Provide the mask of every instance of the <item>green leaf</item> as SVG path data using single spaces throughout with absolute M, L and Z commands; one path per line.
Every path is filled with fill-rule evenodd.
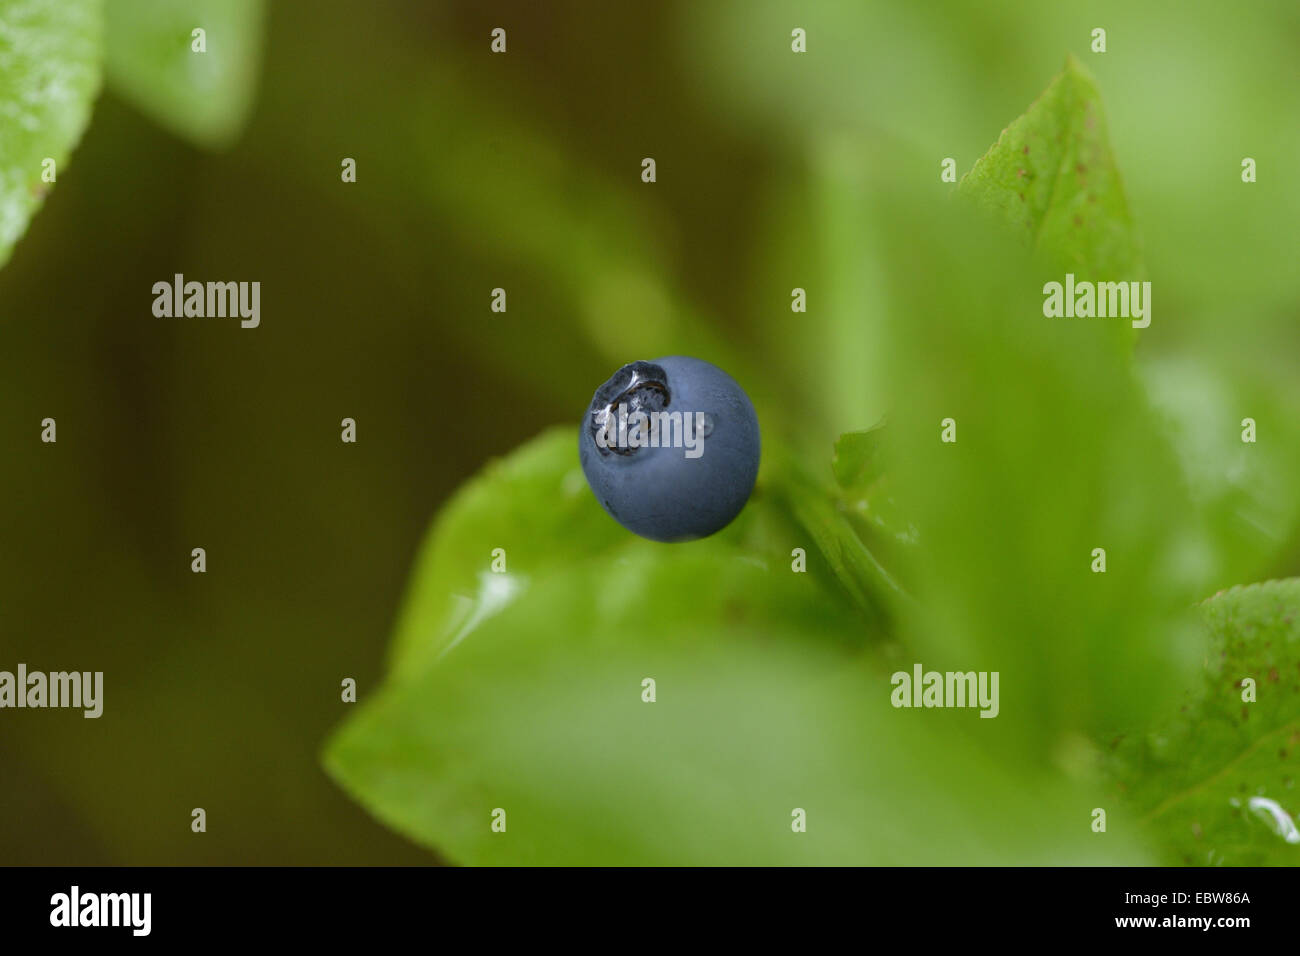
M 873 429 L 846 433 L 840 436 L 835 445 L 832 466 L 837 483 L 845 490 L 865 490 L 875 484 L 884 475 L 884 461 L 882 440 L 883 425 Z
M 768 440 L 766 444 L 760 483 L 811 541 L 821 562 L 833 575 L 841 590 L 864 616 L 874 630 L 887 630 L 894 603 L 908 598 L 900 583 L 876 555 L 855 525 L 847 506 L 837 498 L 832 487 L 818 478 L 815 471 L 806 466 L 795 452 L 780 442 Z M 806 542 L 801 536 L 797 541 L 802 547 Z
M 833 574 L 840 587 L 876 631 L 889 630 L 894 606 L 909 599 L 902 585 L 875 549 L 887 554 L 891 541 L 872 521 L 899 520 L 887 491 L 887 482 L 878 476 L 870 485 L 873 496 L 869 505 L 861 488 L 842 490 L 818 479 L 816 473 L 787 448 L 769 443 L 766 458 L 774 494 L 815 546 L 817 554 Z M 831 471 L 838 476 L 879 466 L 879 461 L 854 436 L 841 436 Z M 842 445 L 850 461 L 841 461 L 839 454 Z
M 1054 752 L 1069 734 L 1111 734 L 1159 715 L 1162 700 L 1174 699 L 1197 664 L 1183 619 L 1208 576 L 1207 546 L 1189 503 L 1176 459 L 1130 370 L 1094 321 L 1056 322 L 1043 318 L 1037 264 L 1029 253 L 960 203 L 899 196 L 893 213 L 896 235 L 890 261 L 894 301 L 890 359 L 896 403 L 884 433 L 891 486 L 899 507 L 917 527 L 917 541 L 901 573 L 919 604 L 904 617 L 902 629 L 928 667 L 1000 671 L 1018 717 L 1005 726 L 1022 734 L 1038 760 Z M 956 442 L 942 441 L 943 422 L 954 421 Z M 1106 571 L 1093 572 L 1098 548 L 1105 550 Z
M 1093 79 L 1075 57 L 1069 56 L 1064 70 L 1022 116 L 1013 122 L 959 184 L 959 190 L 1021 231 L 1036 249 L 1043 250 L 1085 280 L 1137 279 L 1141 264 L 1139 248 L 1119 173 L 1109 142 L 1100 94 Z
M 794 478 L 778 449 L 741 517 L 723 532 L 701 541 L 671 546 L 644 541 L 624 531 L 601 511 L 578 469 L 574 428 L 546 432 L 466 485 L 440 514 L 417 566 L 394 646 L 393 671 L 329 742 L 323 759 L 333 777 L 383 822 L 458 863 L 843 863 L 1131 861 L 1138 858 L 1124 841 L 1089 842 L 1078 809 L 1087 803 L 1057 778 L 1000 767 L 978 738 L 988 723 L 969 711 L 934 714 L 892 709 L 887 669 L 874 655 L 869 623 L 842 598 L 826 554 L 810 551 L 807 573 L 792 573 L 790 551 L 810 534 L 787 514 Z M 817 824 L 797 837 L 790 829 L 792 810 L 803 807 Z M 507 811 L 507 834 L 492 833 L 491 812 Z M 656 702 L 641 700 L 646 677 L 656 680 Z M 495 548 L 503 548 L 504 573 L 491 570 Z
M 1163 848 L 1168 863 L 1234 865 L 1300 865 L 1300 833 L 1294 829 L 1300 813 L 1300 581 L 1292 579 L 1234 588 L 1203 603 L 1210 640 L 1203 681 L 1174 718 L 1148 733 L 1127 735 L 1115 742 L 1106 762 L 1123 800 Z M 1255 681 L 1255 702 L 1243 701 L 1245 678 Z
M 1193 505 L 1213 544 L 1198 559 L 1217 583 L 1261 574 L 1292 532 L 1297 515 L 1293 487 L 1300 470 L 1293 414 L 1248 371 L 1232 380 L 1204 359 L 1148 358 L 1138 370 L 1152 404 L 1159 410 L 1163 430 L 1174 441 Z M 1087 71 L 1071 56 L 1064 70 L 1025 114 L 1012 123 L 960 184 L 959 192 L 1031 236 L 1032 244 L 1050 259 L 1086 279 L 1131 280 L 1142 273 L 1138 243 L 1115 160 L 1110 149 L 1099 92 Z M 1251 445 L 1240 442 L 1241 419 L 1249 416 L 1267 424 L 1268 443 Z M 1131 340 L 1130 324 L 1111 320 L 1083 320 L 1124 340 Z
M 815 635 L 840 627 L 803 576 L 766 564 L 711 538 L 677 552 L 640 544 L 560 571 L 487 619 L 432 666 L 380 689 L 331 740 L 324 760 L 331 775 L 383 822 L 458 863 L 625 864 L 1047 862 L 1123 862 L 1138 859 L 1127 845 L 1087 841 L 1086 827 L 1063 822 L 1084 803 L 1049 779 L 1003 771 L 953 728 L 948 713 L 931 722 L 887 705 L 890 687 L 884 675 L 849 660 Z M 791 833 L 793 809 L 810 814 L 809 833 Z M 507 813 L 507 833 L 492 833 L 491 813 L 499 807 Z M 642 701 L 645 678 L 656 680 L 656 702 Z M 986 723 L 965 711 L 967 723 Z
M 715 619 L 721 607 L 706 597 L 700 615 L 680 605 L 660 607 L 663 596 L 708 582 L 719 598 L 744 608 L 743 593 L 774 583 L 760 569 L 698 557 L 671 564 L 642 555 L 601 573 L 592 569 L 555 578 L 532 610 L 509 609 L 419 679 L 383 689 L 333 738 L 325 759 L 330 774 L 383 822 L 457 863 L 626 864 L 787 864 L 1066 863 L 1135 862 L 1137 855 L 1120 841 L 1089 841 L 1083 802 L 1058 783 L 1024 772 L 1006 772 L 942 721 L 887 707 L 889 683 L 844 666 L 817 646 L 800 647 L 763 613 L 743 614 L 730 627 Z M 807 834 L 790 832 L 795 807 L 810 815 Z M 490 831 L 491 813 L 498 807 L 507 813 L 507 833 Z M 656 680 L 656 702 L 643 702 L 643 679 Z
M 891 240 L 875 217 L 860 215 L 864 198 L 880 185 L 872 155 L 881 146 L 872 138 L 840 134 L 810 142 L 808 152 L 812 178 L 809 198 L 799 205 L 792 221 L 782 225 L 787 246 L 803 246 L 795 258 L 769 262 L 761 274 L 775 277 L 793 274 L 810 277 L 802 281 L 812 299 L 798 318 L 799 334 L 791 335 L 788 326 L 789 314 L 780 317 L 784 335 L 772 342 L 775 355 L 797 359 L 794 374 L 816 388 L 816 415 L 830 430 L 823 440 L 828 440 L 838 433 L 875 424 L 887 408 L 889 399 L 885 387 L 883 335 L 887 324 L 886 279 L 879 250 Z M 770 314 L 768 308 L 756 303 L 758 314 Z M 788 249 L 777 249 L 772 255 L 788 255 Z M 817 368 L 817 375 L 807 375 L 808 368 Z M 810 230 L 812 242 L 803 234 Z
M 838 488 L 836 499 L 839 506 L 870 545 L 894 553 L 913 544 L 916 539 L 916 529 L 902 512 L 892 491 L 892 482 L 886 468 L 887 458 L 884 439 L 884 425 L 867 431 L 846 433 L 837 441 L 832 465 Z
M 605 566 L 617 557 L 643 553 L 669 560 L 699 551 L 725 547 L 749 560 L 789 571 L 791 549 L 809 542 L 784 508 L 789 473 L 775 464 L 789 458 L 771 436 L 765 443 L 765 463 L 751 501 L 732 525 L 705 541 L 667 546 L 642 540 L 621 527 L 602 510 L 588 487 L 578 460 L 577 427 L 553 427 L 505 458 L 490 463 L 477 477 L 461 488 L 439 514 L 416 563 L 411 589 L 396 629 L 389 664 L 399 680 L 423 670 L 493 615 L 544 586 L 548 576 L 578 563 Z M 842 621 L 845 609 L 837 607 L 834 570 L 814 557 L 805 576 L 818 600 Z M 493 573 L 494 552 L 499 549 L 507 574 Z M 817 614 L 807 622 L 810 627 L 827 623 L 827 614 Z
M 1187 355 L 1145 357 L 1137 368 L 1176 448 L 1194 503 L 1212 537 L 1216 587 L 1268 575 L 1292 538 L 1300 512 L 1295 489 L 1300 483 L 1300 420 L 1294 412 L 1295 396 L 1291 385 L 1271 381 L 1267 370 L 1255 367 L 1234 369 L 1234 375 L 1221 366 L 1221 356 Z M 1244 420 L 1251 419 L 1257 441 L 1243 442 Z
M 107 72 L 111 88 L 169 130 L 201 147 L 211 148 L 229 145 L 241 132 L 253 103 L 260 65 L 264 11 L 262 0 L 108 0 L 106 15 Z M 193 50 L 195 29 L 204 30 L 205 53 Z
M 601 554 L 627 541 L 627 533 L 599 508 L 591 494 L 578 461 L 577 428 L 550 430 L 504 458 L 490 462 L 475 479 L 465 484 L 443 508 L 427 538 L 415 565 L 412 585 L 390 649 L 390 666 L 398 676 L 423 669 L 448 647 L 524 592 L 541 569 L 560 567 L 577 558 Z M 495 549 L 502 549 L 508 575 L 495 575 L 491 568 Z
M 102 22 L 99 0 L 0 0 L 0 114 L 0 241 L 0 266 L 6 261 L 50 187 L 43 179 L 43 160 L 53 159 L 55 176 L 64 174 L 66 161 L 86 127 L 99 88 Z
M 1042 316 L 1043 279 L 1068 269 L 1085 277 L 1132 278 L 1139 265 L 1130 216 L 1107 140 L 1097 87 L 1074 60 L 975 167 L 958 190 L 972 203 L 953 203 L 906 184 L 879 195 L 874 212 L 889 223 L 886 272 L 892 285 L 888 362 L 895 401 L 885 439 L 889 478 L 897 506 L 916 527 L 916 547 L 903 550 L 901 575 L 917 599 L 900 618 L 900 631 L 929 667 L 1000 671 L 1018 717 L 1002 726 L 1007 746 L 1025 747 L 1031 759 L 1056 759 L 1075 739 L 1115 733 L 1155 718 L 1194 672 L 1197 657 L 1186 610 L 1212 577 L 1214 565 L 1199 517 L 1192 510 L 1179 465 L 1118 342 L 1130 338 L 1125 320 L 1052 321 Z M 1014 226 L 1010 231 L 988 228 L 988 209 Z M 947 420 L 955 424 L 956 442 L 940 439 Z

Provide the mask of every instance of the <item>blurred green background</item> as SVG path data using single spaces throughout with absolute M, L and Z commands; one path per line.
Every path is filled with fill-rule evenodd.
M 1204 590 L 1300 572 L 1292 441 L 1300 431 L 1300 286 L 1297 282 L 1300 6 L 1278 0 L 1235 11 L 1210 2 L 1050 4 L 673 2 L 647 4 L 318 2 L 267 3 L 256 96 L 245 129 L 191 146 L 108 87 L 70 163 L 0 277 L 0 668 L 104 670 L 105 717 L 31 710 L 0 714 L 0 862 L 28 864 L 429 863 L 437 858 L 377 824 L 321 771 L 320 744 L 347 713 L 338 682 L 355 677 L 362 700 L 377 687 L 410 569 L 432 515 L 466 478 L 550 425 L 576 422 L 595 387 L 625 360 L 694 352 L 734 371 L 796 452 L 826 460 L 839 432 L 872 426 L 903 399 L 925 411 L 926 364 L 894 366 L 915 344 L 892 344 L 899 281 L 943 287 L 945 261 L 920 239 L 929 215 L 908 205 L 946 194 L 938 163 L 951 156 L 964 173 L 1075 52 L 1096 77 L 1154 289 L 1154 320 L 1137 347 L 1143 380 L 1185 447 L 1207 439 L 1188 409 L 1221 416 L 1230 439 L 1242 406 L 1273 425 L 1276 487 L 1207 486 L 1208 508 L 1250 514 L 1268 532 L 1208 531 L 1218 556 L 1195 568 Z M 244 331 L 232 320 L 154 318 L 151 286 L 172 277 L 262 282 L 262 327 Z M 941 341 L 947 300 L 918 320 Z M 810 313 L 790 313 L 790 289 L 809 289 Z M 507 28 L 508 54 L 489 54 L 489 30 Z M 1241 157 L 1259 161 L 1259 183 L 1240 183 Z M 43 417 L 58 419 L 58 444 L 38 441 Z M 1094 26 L 1108 29 L 1108 53 L 1088 52 Z M 343 416 L 357 419 L 358 444 L 338 441 Z M 208 833 L 190 833 L 190 808 L 207 809 Z M 937 614 L 982 614 L 976 595 Z M 789 52 L 794 26 L 808 30 L 808 54 Z M 207 549 L 208 573 L 190 573 L 191 548 Z M 357 159 L 358 182 L 340 183 L 341 158 Z M 508 313 L 488 310 L 496 286 L 508 290 Z M 644 156 L 657 159 L 658 182 L 640 182 Z M 1211 441 L 1197 462 L 1234 451 Z

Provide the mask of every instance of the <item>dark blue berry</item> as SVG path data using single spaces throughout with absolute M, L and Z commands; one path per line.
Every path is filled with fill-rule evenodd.
M 605 510 L 628 530 L 655 541 L 683 541 L 708 536 L 728 525 L 743 508 L 754 487 L 760 460 L 760 436 L 756 414 L 746 393 L 729 375 L 706 361 L 684 356 L 672 356 L 648 362 L 640 361 L 623 366 L 596 391 L 579 432 L 580 460 L 588 483 Z

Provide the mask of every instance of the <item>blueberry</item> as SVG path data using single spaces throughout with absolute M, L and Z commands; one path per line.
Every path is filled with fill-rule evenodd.
M 754 486 L 759 466 L 760 438 L 756 414 L 746 393 L 727 373 L 703 360 L 684 356 L 670 356 L 649 362 L 639 361 L 624 365 L 596 391 L 579 431 L 580 460 L 588 483 L 605 510 L 626 529 L 654 541 L 684 541 L 711 535 L 729 524 L 743 508 Z

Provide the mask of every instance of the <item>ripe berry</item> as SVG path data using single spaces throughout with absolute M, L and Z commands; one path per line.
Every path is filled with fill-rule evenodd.
M 748 396 L 729 375 L 705 361 L 685 356 L 671 356 L 648 362 L 638 361 L 623 366 L 595 392 L 579 433 L 580 460 L 588 483 L 605 510 L 628 530 L 655 541 L 682 541 L 708 536 L 728 525 L 743 508 L 754 486 L 759 466 L 760 438 L 757 418 Z

